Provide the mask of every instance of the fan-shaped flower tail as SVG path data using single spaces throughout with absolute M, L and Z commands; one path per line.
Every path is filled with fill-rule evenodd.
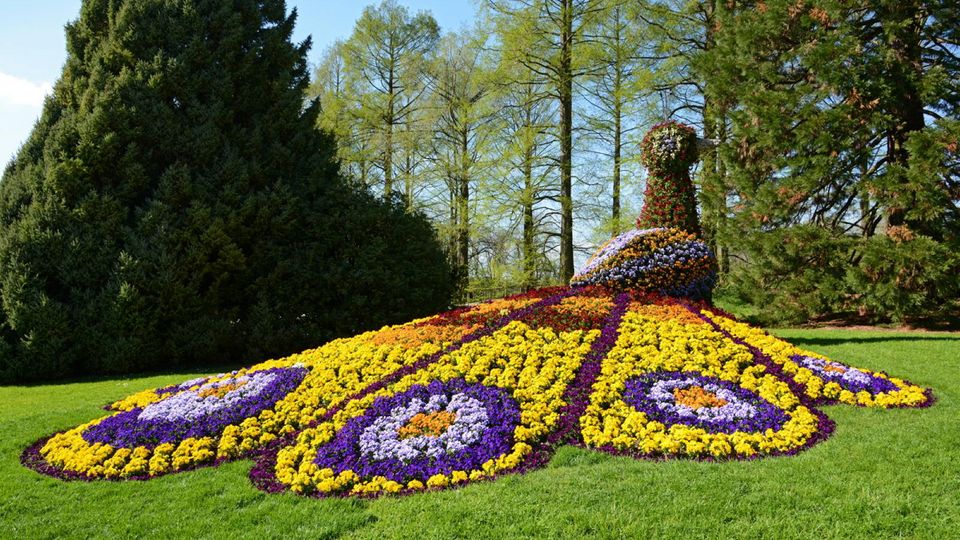
M 511 322 L 495 332 L 474 339 L 419 370 L 378 387 L 353 400 L 314 427 L 301 432 L 295 442 L 259 460 L 250 477 L 257 486 L 269 491 L 285 489 L 316 496 L 357 494 L 370 496 L 445 487 L 538 467 L 548 459 L 556 445 L 567 441 L 585 404 L 583 388 L 589 388 L 600 362 L 615 340 L 617 328 L 629 299 L 624 293 L 611 304 L 600 329 L 572 329 L 560 332 L 536 322 L 542 317 L 552 317 L 545 309 L 516 314 Z
M 786 383 L 767 373 L 748 348 L 733 341 L 679 304 L 651 305 L 635 303 L 624 318 L 618 341 L 603 363 L 587 408 L 579 423 L 585 445 L 614 453 L 656 458 L 685 457 L 707 459 L 748 458 L 756 456 L 793 453 L 822 439 L 832 430 L 832 424 L 823 414 L 804 404 Z
M 810 403 L 819 404 L 846 404 L 871 407 L 892 408 L 930 406 L 933 401 L 932 391 L 883 373 L 855 367 L 831 360 L 821 355 L 801 349 L 764 331 L 739 322 L 717 313 L 687 306 L 696 314 L 730 339 L 750 349 L 757 361 L 766 367 L 768 372 L 775 375 L 791 386 L 794 391 Z

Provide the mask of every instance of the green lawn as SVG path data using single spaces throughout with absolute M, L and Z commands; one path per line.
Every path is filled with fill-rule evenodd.
M 683 461 L 652 463 L 563 447 L 545 470 L 443 492 L 368 501 L 307 499 L 289 495 L 266 495 L 253 488 L 246 477 L 251 462 L 241 462 L 140 482 L 67 483 L 45 477 L 19 466 L 19 452 L 37 438 L 96 417 L 102 404 L 139 390 L 191 378 L 195 373 L 32 387 L 0 387 L 0 538 L 181 537 L 234 538 L 254 537 L 445 538 L 601 537 L 606 538 L 692 537 L 753 538 L 957 538 L 960 531 L 960 334 L 937 334 L 779 329 L 777 333 L 802 346 L 855 365 L 884 370 L 934 389 L 939 402 L 928 410 L 871 410 L 837 406 L 825 408 L 838 425 L 831 439 L 797 456 L 748 462 L 706 463 Z

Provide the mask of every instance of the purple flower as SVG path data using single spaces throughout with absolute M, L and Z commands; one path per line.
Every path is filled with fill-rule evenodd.
M 481 468 L 484 462 L 509 452 L 513 444 L 513 433 L 520 420 L 519 406 L 506 389 L 468 383 L 461 379 L 453 379 L 447 382 L 435 381 L 427 385 L 418 385 L 396 395 L 377 398 L 363 414 L 349 420 L 331 441 L 320 447 L 314 462 L 322 468 L 329 468 L 338 473 L 350 469 L 364 479 L 381 475 L 391 480 L 403 483 L 415 479 L 423 481 L 436 474 L 447 475 L 456 470 L 468 471 Z M 440 413 L 452 419 L 442 432 L 409 435 L 402 432 L 417 415 L 434 415 Z
M 188 381 L 190 389 L 179 392 L 144 407 L 139 407 L 107 417 L 84 431 L 82 437 L 89 443 L 101 442 L 116 447 L 154 446 L 165 443 L 175 443 L 191 437 L 218 436 L 227 425 L 236 424 L 273 406 L 300 385 L 309 370 L 301 367 L 267 369 L 197 386 L 194 381 Z
M 575 286 L 608 285 L 618 288 L 634 288 L 676 297 L 699 298 L 708 297 L 717 279 L 714 255 L 707 245 L 701 240 L 672 238 L 678 232 L 668 229 L 633 230 L 616 237 L 603 246 L 581 271 L 572 278 L 571 284 Z M 628 248 L 632 249 L 629 256 L 624 251 Z
M 659 372 L 637 376 L 626 381 L 623 400 L 637 410 L 646 414 L 648 418 L 668 425 L 683 424 L 702 428 L 710 432 L 732 433 L 737 432 L 756 432 L 768 429 L 779 430 L 788 419 L 786 413 L 758 395 L 731 382 L 693 372 Z M 697 387 L 715 398 L 716 406 L 692 406 L 677 399 L 677 392 Z
M 900 389 L 895 384 L 888 380 L 849 366 L 836 362 L 803 355 L 795 355 L 790 358 L 799 365 L 811 371 L 826 382 L 835 382 L 843 389 L 853 392 L 866 391 L 873 395 L 888 392 L 898 391 Z

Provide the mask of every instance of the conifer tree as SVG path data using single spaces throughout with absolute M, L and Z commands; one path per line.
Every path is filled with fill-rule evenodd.
M 797 319 L 824 311 L 853 310 L 882 319 L 899 318 L 949 307 L 958 292 L 956 276 L 960 268 L 960 170 L 956 167 L 960 68 L 959 14 L 954 0 L 908 1 L 865 0 L 856 2 L 773 0 L 718 4 L 715 47 L 700 59 L 699 71 L 707 80 L 708 98 L 729 108 L 731 131 L 721 150 L 733 192 L 731 220 L 724 220 L 722 235 L 739 246 L 741 263 L 730 282 L 754 305 L 775 307 L 784 316 Z
M 328 338 L 443 308 L 451 291 L 448 266 L 429 226 L 421 217 L 405 214 L 402 206 L 347 189 L 338 175 L 332 139 L 316 130 L 317 107 L 303 105 L 309 42 L 291 43 L 296 12 L 288 15 L 283 0 L 237 0 L 233 1 L 87 0 L 78 19 L 67 26 L 68 61 L 34 131 L 3 175 L 0 197 L 0 381 L 226 362 L 243 362 L 295 351 Z

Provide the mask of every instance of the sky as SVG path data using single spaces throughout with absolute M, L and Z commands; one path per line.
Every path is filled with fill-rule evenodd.
M 81 0 L 0 0 L 0 168 L 9 161 L 29 134 L 41 111 L 43 99 L 59 76 L 66 57 L 64 25 L 79 15 Z M 364 7 L 375 2 L 359 0 L 287 0 L 288 9 L 295 7 L 299 13 L 294 38 L 298 43 L 310 35 L 313 39 L 313 47 L 309 56 L 311 63 L 316 62 L 326 47 L 336 40 L 348 37 Z M 456 30 L 471 23 L 475 16 L 476 6 L 472 0 L 396 0 L 413 12 L 424 10 L 431 12 L 443 31 Z

